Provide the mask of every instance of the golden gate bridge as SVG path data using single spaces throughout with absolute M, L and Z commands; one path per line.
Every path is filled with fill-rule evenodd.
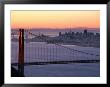
M 11 34 L 12 38 L 11 39 L 12 43 L 14 40 L 13 40 L 14 38 L 16 43 L 18 43 L 14 46 L 10 46 L 14 48 L 11 49 L 14 50 L 11 54 L 12 59 L 11 64 L 13 66 L 18 66 L 19 73 L 20 72 L 24 74 L 24 66 L 29 65 L 37 65 L 54 64 L 59 64 L 76 63 L 98 63 L 100 62 L 100 58 L 98 57 L 101 57 L 97 54 L 95 54 L 79 50 L 76 50 L 76 49 L 65 46 L 62 45 L 57 43 L 58 42 L 54 42 L 51 44 L 47 44 L 48 42 L 48 40 L 45 35 L 45 37 L 40 37 L 40 35 L 38 34 L 36 34 L 28 30 L 24 29 L 18 29 L 20 30 L 12 31 Z M 28 40 L 24 38 L 25 36 L 26 35 L 31 35 L 29 36 L 35 37 L 42 41 L 43 42 L 45 43 L 43 45 L 40 43 L 37 43 L 41 41 L 32 41 L 32 37 L 31 40 L 31 42 L 35 42 L 30 44 L 26 42 Z M 17 34 L 17 38 L 16 36 Z M 38 44 L 40 45 L 37 45 Z

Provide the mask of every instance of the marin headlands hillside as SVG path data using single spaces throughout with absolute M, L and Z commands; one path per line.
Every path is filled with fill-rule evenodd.
M 11 76 L 14 77 L 99 77 L 100 75 L 100 11 L 93 10 L 91 11 L 73 11 L 75 10 L 67 11 L 58 11 L 54 10 L 56 11 L 11 11 L 11 69 Z

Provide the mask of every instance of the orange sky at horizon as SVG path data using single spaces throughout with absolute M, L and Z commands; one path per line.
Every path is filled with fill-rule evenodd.
M 96 28 L 100 28 L 100 11 L 11 11 L 11 28 L 70 28 L 81 27 Z

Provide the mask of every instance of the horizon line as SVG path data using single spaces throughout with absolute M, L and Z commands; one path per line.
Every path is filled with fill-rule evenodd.
M 78 27 L 66 28 L 68 27 L 62 28 L 46 28 L 48 27 L 42 28 L 43 27 L 35 28 L 24 28 L 21 27 L 17 28 L 10 28 L 13 29 L 49 29 L 53 30 L 62 29 L 72 29 L 70 30 L 79 29 L 94 29 L 92 30 L 96 29 L 100 29 L 100 27 Z

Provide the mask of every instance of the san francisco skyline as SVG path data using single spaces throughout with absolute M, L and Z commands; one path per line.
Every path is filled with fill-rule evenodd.
M 100 27 L 100 11 L 11 11 L 11 28 L 37 28 L 35 29 L 39 28 L 43 28 L 58 29 L 70 28 L 81 27 L 94 28 L 99 29 Z

